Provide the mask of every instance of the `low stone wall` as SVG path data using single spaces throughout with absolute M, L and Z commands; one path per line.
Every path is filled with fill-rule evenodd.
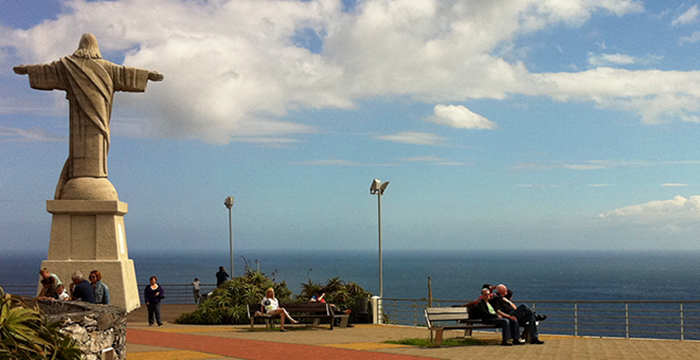
M 47 315 L 50 322 L 61 321 L 60 328 L 62 332 L 69 334 L 77 341 L 82 351 L 87 355 L 83 357 L 87 360 L 101 359 L 102 350 L 113 347 L 116 357 L 113 359 L 126 360 L 126 309 L 110 306 L 98 305 L 75 301 L 55 301 L 45 300 L 37 302 L 39 306 Z

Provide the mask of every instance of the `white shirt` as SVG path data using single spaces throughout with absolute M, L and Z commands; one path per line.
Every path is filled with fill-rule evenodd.
M 279 308 L 279 303 L 277 299 L 264 297 L 261 302 L 261 304 L 264 308 L 266 312 L 267 313 L 268 313 Z

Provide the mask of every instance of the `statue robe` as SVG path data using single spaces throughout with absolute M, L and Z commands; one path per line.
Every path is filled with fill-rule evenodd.
M 67 181 L 73 178 L 84 177 L 104 178 L 108 177 L 107 158 L 110 142 L 110 121 L 114 91 L 145 92 L 149 71 L 136 68 L 117 65 L 102 59 L 89 59 L 72 56 L 67 56 L 48 64 L 32 65 L 27 66 L 30 84 L 32 88 L 40 90 L 64 90 L 70 107 L 70 145 L 69 155 L 63 168 L 56 190 L 55 199 L 60 199 L 63 187 Z

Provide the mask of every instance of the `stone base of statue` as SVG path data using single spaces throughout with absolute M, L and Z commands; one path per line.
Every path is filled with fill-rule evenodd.
M 111 305 L 125 308 L 128 312 L 140 306 L 134 263 L 129 259 L 123 217 L 128 212 L 128 204 L 117 200 L 48 200 L 47 211 L 53 215 L 50 244 L 47 260 L 42 262 L 42 268 L 47 268 L 53 273 L 57 274 L 68 290 L 72 274 L 76 271 L 82 271 L 86 281 L 91 270 L 98 270 L 102 275 L 102 280 L 109 288 Z

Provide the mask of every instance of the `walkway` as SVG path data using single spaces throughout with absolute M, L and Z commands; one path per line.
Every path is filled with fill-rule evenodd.
M 700 342 L 688 341 L 602 339 L 544 336 L 545 345 L 527 345 L 515 347 L 485 346 L 470 346 L 430 348 L 385 344 L 386 340 L 428 337 L 427 329 L 402 326 L 378 325 L 358 325 L 353 328 L 329 330 L 325 329 L 304 329 L 294 330 L 291 325 L 288 332 L 266 331 L 248 331 L 248 326 L 209 326 L 172 324 L 176 312 L 185 310 L 175 305 L 169 306 L 163 305 L 165 325 L 161 327 L 148 327 L 141 309 L 130 314 L 127 335 L 127 360 L 156 359 L 181 360 L 190 359 L 264 359 L 305 360 L 322 357 L 337 360 L 349 359 L 410 360 L 439 359 L 475 359 L 493 356 L 496 351 L 505 359 L 628 359 L 632 360 L 655 359 L 700 359 Z M 484 332 L 474 336 L 490 340 L 497 345 L 501 335 Z M 447 332 L 445 337 L 458 336 L 458 332 Z

